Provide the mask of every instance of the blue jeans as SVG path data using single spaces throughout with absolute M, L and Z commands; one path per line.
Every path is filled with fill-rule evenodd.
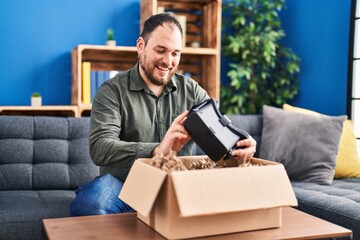
M 134 211 L 132 208 L 118 198 L 118 196 L 122 188 L 123 183 L 116 178 L 109 174 L 105 175 L 95 179 L 89 183 L 81 187 L 76 190 L 76 197 L 72 203 L 70 207 L 70 211 L 72 216 L 84 216 L 91 215 L 110 214 L 130 212 Z

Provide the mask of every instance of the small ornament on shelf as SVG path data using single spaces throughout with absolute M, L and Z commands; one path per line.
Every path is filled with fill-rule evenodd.
M 157 8 L 157 14 L 164 13 L 165 11 L 165 7 L 159 6 Z
M 112 28 L 108 28 L 110 29 L 107 29 L 107 38 L 106 45 L 109 46 L 116 46 L 116 42 L 114 34 L 114 30 Z
M 190 46 L 195 48 L 199 48 L 200 46 L 200 42 L 198 41 L 191 41 L 191 42 Z
M 31 99 L 31 106 L 41 106 L 42 104 L 42 98 L 40 94 L 41 93 L 35 92 L 33 94 L 32 92 Z

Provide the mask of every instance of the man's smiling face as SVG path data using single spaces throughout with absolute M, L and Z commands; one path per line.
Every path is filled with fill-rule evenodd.
M 158 86 L 163 86 L 168 83 L 175 72 L 179 64 L 182 47 L 182 37 L 179 29 L 174 24 L 166 23 L 161 26 L 157 27 L 151 34 L 146 45 L 144 39 L 140 37 L 137 43 L 139 57 L 140 73 L 146 82 L 147 81 Z

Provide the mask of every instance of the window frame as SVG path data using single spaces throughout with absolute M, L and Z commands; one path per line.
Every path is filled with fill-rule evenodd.
M 355 131 L 355 135 L 357 139 L 357 145 L 359 154 L 360 152 L 360 91 L 356 95 L 355 87 L 359 88 L 360 84 L 360 0 L 352 0 L 351 3 L 350 24 L 349 57 L 348 72 L 347 103 L 347 114 L 349 118 L 353 121 Z M 358 64 L 357 69 L 354 65 Z M 356 74 L 356 69 L 359 71 Z M 358 47 L 358 50 L 354 49 Z M 357 107 L 355 110 L 355 105 Z

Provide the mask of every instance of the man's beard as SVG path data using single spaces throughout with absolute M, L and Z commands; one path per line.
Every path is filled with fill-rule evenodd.
M 151 68 L 150 64 L 146 64 L 145 61 L 146 56 L 142 57 L 143 56 L 139 56 L 139 63 L 144 73 L 150 82 L 155 85 L 160 86 L 166 85 L 170 80 L 172 76 L 173 76 L 176 69 L 177 68 L 173 68 L 173 69 L 169 71 L 169 73 L 166 78 L 164 77 L 157 78 L 154 74 L 154 71 L 151 70 Z M 163 65 L 165 64 L 162 64 L 161 67 L 163 67 L 167 68 L 168 67 Z M 153 67 L 156 68 L 155 64 Z

